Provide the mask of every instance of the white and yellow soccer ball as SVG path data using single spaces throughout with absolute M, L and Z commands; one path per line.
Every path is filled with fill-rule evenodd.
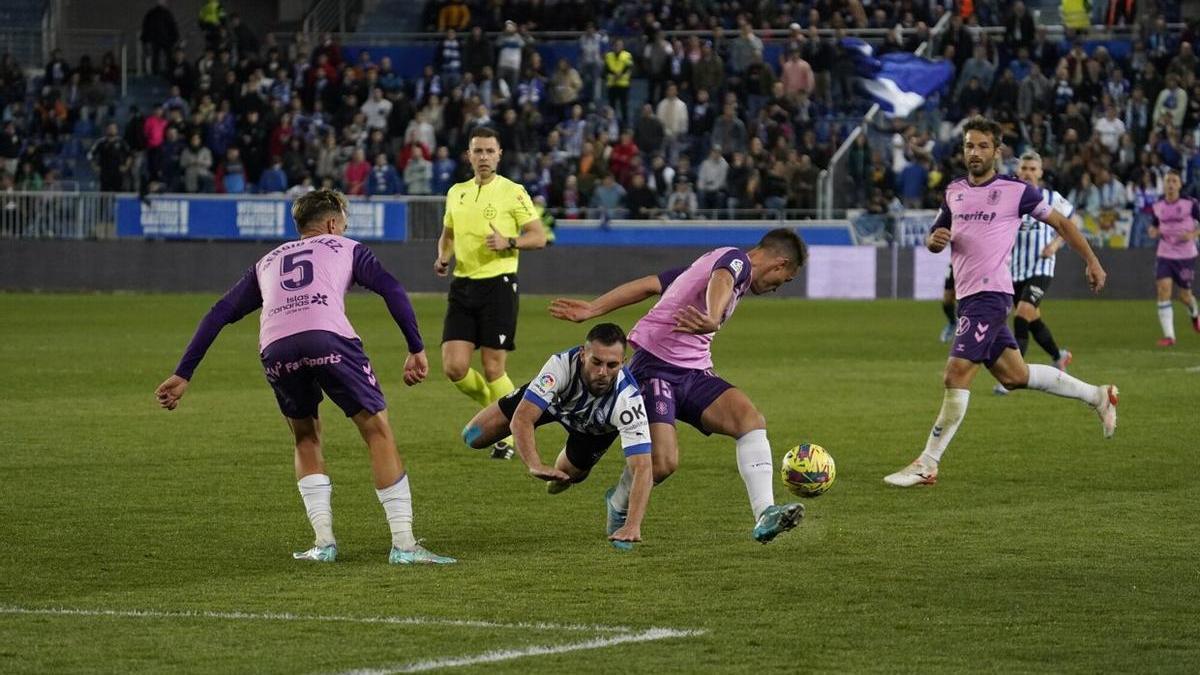
M 817 497 L 826 492 L 833 483 L 836 476 L 836 467 L 832 456 L 821 446 L 814 444 L 802 444 L 789 450 L 782 459 L 780 470 L 781 479 L 790 492 L 797 496 L 805 498 Z

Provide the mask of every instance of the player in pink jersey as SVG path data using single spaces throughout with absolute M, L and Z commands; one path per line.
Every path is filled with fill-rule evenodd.
M 925 244 L 935 254 L 950 244 L 959 314 L 955 338 L 944 371 L 945 392 L 942 407 L 920 456 L 907 467 L 884 478 L 885 483 L 901 487 L 936 483 L 941 458 L 966 413 L 970 386 L 982 363 L 1006 389 L 1028 388 L 1083 401 L 1093 407 L 1100 417 L 1105 438 L 1111 437 L 1116 427 L 1117 386 L 1093 386 L 1051 366 L 1026 364 L 1007 325 L 1014 292 L 1010 268 L 1010 254 L 1024 214 L 1048 223 L 1086 262 L 1086 277 L 1093 292 L 1103 289 L 1106 275 L 1093 251 L 1071 221 L 1050 207 L 1037 188 L 1010 177 L 998 176 L 995 167 L 1002 130 L 998 123 L 976 116 L 965 125 L 963 150 L 969 176 L 953 181 L 946 189 L 945 200 Z
M 354 421 L 369 450 L 377 495 L 384 509 L 392 535 L 391 564 L 454 563 L 455 559 L 434 554 L 419 545 L 413 535 L 411 492 L 403 461 L 397 452 L 383 394 L 362 345 L 344 312 L 344 295 L 356 283 L 381 295 L 407 342 L 409 353 L 404 369 L 404 384 L 412 386 L 426 379 L 428 364 L 415 315 L 404 289 L 364 245 L 342 236 L 346 229 L 346 200 L 340 193 L 321 189 L 298 198 L 291 210 L 301 238 L 277 247 L 258 261 L 203 318 L 176 369 L 155 391 L 161 406 L 173 411 L 187 390 L 194 371 L 221 330 L 261 307 L 259 350 L 267 379 L 294 435 L 297 484 L 316 537 L 313 548 L 293 554 L 296 559 L 334 563 L 338 552 L 332 529 L 331 487 L 322 452 L 318 406 L 324 392 Z
M 712 371 L 711 346 L 714 335 L 731 316 L 739 300 L 748 291 L 754 294 L 770 293 L 793 279 L 807 257 L 807 246 L 794 231 L 780 228 L 767 233 L 748 253 L 730 247 L 715 249 L 687 266 L 628 282 L 589 302 L 562 298 L 554 300 L 549 311 L 557 318 L 579 322 L 603 315 L 655 295 L 662 295 L 652 309 L 636 324 L 629 337 L 635 349 L 629 368 L 640 385 L 650 424 L 654 483 L 662 483 L 678 466 L 677 418 L 690 424 L 706 435 L 716 432 L 736 439 L 736 457 L 756 521 L 752 536 L 763 544 L 797 525 L 804 515 L 803 504 L 774 505 L 772 455 L 763 417 L 748 397 Z M 616 487 L 606 493 L 609 535 L 619 530 L 627 517 L 633 474 L 627 467 Z
M 1171 294 L 1173 285 L 1178 286 L 1178 298 L 1188 309 L 1193 329 L 1200 333 L 1200 309 L 1191 289 L 1198 252 L 1196 241 L 1200 234 L 1197 224 L 1200 219 L 1200 206 L 1195 199 L 1180 198 L 1182 179 L 1176 171 L 1170 171 L 1164 182 L 1164 198 L 1152 206 L 1154 222 L 1149 231 L 1149 237 L 1158 239 L 1156 265 L 1156 289 L 1159 319 L 1163 334 L 1157 345 L 1163 347 L 1174 346 L 1175 338 Z

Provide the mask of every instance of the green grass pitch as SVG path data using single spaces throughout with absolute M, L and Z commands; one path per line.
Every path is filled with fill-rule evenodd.
M 404 344 L 378 298 L 355 294 L 348 309 L 382 380 L 413 486 L 417 533 L 431 549 L 461 558 L 448 568 L 390 568 L 386 525 L 371 486 L 366 452 L 351 424 L 328 402 L 323 408 L 340 561 L 328 567 L 294 562 L 289 552 L 307 547 L 312 535 L 294 484 L 289 438 L 256 359 L 256 315 L 225 329 L 176 412 L 158 410 L 151 391 L 167 376 L 214 295 L 0 295 L 0 670 L 7 672 L 386 672 L 467 663 L 459 672 L 1130 672 L 1200 671 L 1199 454 L 1200 340 L 1178 315 L 1179 346 L 1160 350 L 1153 301 L 1047 301 L 1044 313 L 1060 342 L 1076 353 L 1072 373 L 1091 382 L 1115 381 L 1122 390 L 1117 437 L 1104 442 L 1096 415 L 1078 403 L 1028 391 L 994 398 L 987 374 L 977 378 L 969 411 L 933 488 L 890 490 L 880 479 L 916 456 L 938 409 L 946 347 L 935 340 L 943 318 L 936 303 L 747 300 L 714 342 L 717 371 L 747 392 L 767 417 L 775 458 L 805 440 L 825 445 L 838 461 L 838 483 L 811 503 L 802 527 L 765 547 L 750 540 L 751 517 L 729 439 L 680 428 L 681 470 L 653 493 L 641 544 L 631 554 L 615 551 L 604 541 L 602 495 L 621 469 L 619 450 L 603 459 L 588 482 L 552 497 L 515 462 L 497 462 L 462 446 L 458 433 L 475 410 L 440 374 L 440 359 L 431 352 L 431 379 L 411 390 L 400 384 Z M 510 374 L 518 383 L 532 376 L 550 353 L 579 342 L 586 328 L 549 319 L 546 297 L 526 296 Z M 437 344 L 445 299 L 425 295 L 414 299 L 427 341 Z M 563 434 L 547 428 L 538 435 L 543 458 L 553 457 Z M 615 315 L 627 329 L 645 307 Z M 1049 360 L 1033 345 L 1031 360 Z

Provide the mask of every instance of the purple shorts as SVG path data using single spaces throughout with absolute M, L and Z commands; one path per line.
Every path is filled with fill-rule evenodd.
M 287 418 L 300 419 L 317 417 L 318 406 L 322 399 L 322 390 L 350 418 L 364 409 L 373 414 L 386 409 L 386 402 L 375 375 L 359 340 L 347 338 L 328 331 L 311 330 L 284 337 L 268 345 L 261 356 L 266 376 L 275 394 L 281 411 Z
M 989 368 L 1007 348 L 1017 349 L 1018 345 L 1007 325 L 1008 315 L 1012 308 L 1012 296 L 1004 293 L 985 291 L 967 297 L 959 301 L 957 312 L 959 316 L 954 340 L 949 356 L 984 364 Z
M 674 425 L 677 419 L 690 424 L 706 435 L 713 433 L 702 426 L 701 415 L 721 394 L 734 386 L 708 370 L 690 369 L 667 363 L 645 350 L 636 349 L 628 367 L 639 384 L 647 409 L 649 423 L 664 423 Z
M 1171 278 L 1176 286 L 1182 289 L 1190 289 L 1194 278 L 1194 269 L 1197 258 L 1175 259 L 1156 257 L 1156 279 Z

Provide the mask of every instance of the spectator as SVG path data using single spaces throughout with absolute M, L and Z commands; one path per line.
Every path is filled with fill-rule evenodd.
M 159 180 L 162 168 L 162 162 L 161 147 L 164 140 L 168 124 L 162 106 L 155 106 L 150 117 L 146 118 L 143 124 L 143 135 L 147 157 L 147 169 L 150 180 Z
M 626 129 L 621 132 L 619 142 L 612 147 L 609 159 L 609 171 L 619 183 L 624 184 L 628 182 L 635 168 L 635 162 L 639 154 L 639 146 L 635 143 L 633 131 Z
M 1150 128 L 1151 114 L 1150 104 L 1145 95 L 1144 90 L 1140 87 L 1135 87 L 1125 108 L 1125 115 L 1124 120 L 1126 128 L 1132 135 L 1136 143 L 1143 144 L 1147 141 Z
M 1166 118 L 1177 129 L 1182 126 L 1184 118 L 1188 105 L 1188 93 L 1180 86 L 1178 74 L 1169 73 L 1166 78 L 1166 84 L 1164 88 L 1158 95 L 1154 108 L 1152 120 L 1157 123 Z
M 815 82 L 812 68 L 801 56 L 799 51 L 792 51 L 785 56 L 781 56 L 781 72 L 780 81 L 782 82 L 784 95 L 794 103 L 798 100 L 800 94 L 811 95 L 815 87 Z
M 428 195 L 432 193 L 433 166 L 426 155 L 418 152 L 412 154 L 407 165 L 404 169 L 404 179 L 409 195 Z
M 1012 4 L 1011 11 L 1005 22 L 1005 45 L 1010 49 L 1015 49 L 1019 47 L 1029 47 L 1033 45 L 1035 34 L 1035 29 L 1032 15 L 1028 12 L 1023 2 L 1018 0 Z
M 723 156 L 721 146 L 715 144 L 711 149 L 709 155 L 700 165 L 698 175 L 699 205 L 706 210 L 713 210 L 721 208 L 724 203 L 726 196 L 724 192 L 729 173 L 729 165 Z
M 471 10 L 463 0 L 449 0 L 438 10 L 437 19 L 437 31 L 443 32 L 449 29 L 464 30 L 471 24 Z
M 225 11 L 220 0 L 205 0 L 198 13 L 198 23 L 201 29 L 205 34 L 205 42 L 207 46 L 216 50 L 219 43 L 222 26 L 225 20 Z
M 1109 105 L 1105 110 L 1104 116 L 1094 123 L 1093 132 L 1105 148 L 1111 153 L 1117 153 L 1120 146 L 1121 137 L 1127 132 L 1124 122 L 1118 118 L 1116 109 L 1114 105 Z
M 673 219 L 691 219 L 695 217 L 697 208 L 697 198 L 688 181 L 680 180 L 675 183 L 674 189 L 668 197 L 666 211 L 667 217 Z
M 955 97 L 961 101 L 963 91 L 972 79 L 977 79 L 980 87 L 985 91 L 990 90 L 994 79 L 995 67 L 986 57 L 986 48 L 982 45 L 976 45 L 973 50 L 973 56 L 965 62 L 959 73 L 958 83 L 955 89 Z
M 648 186 L 644 175 L 640 172 L 634 174 L 631 179 L 631 184 L 626 196 L 626 204 L 629 210 L 629 218 L 636 220 L 650 219 L 656 217 L 658 210 L 658 198 L 654 191 Z
M 393 102 L 384 97 L 384 90 L 380 87 L 376 87 L 372 91 L 369 99 L 361 105 L 360 111 L 365 115 L 368 129 L 386 130 L 388 126 L 388 121 L 393 108 Z
M 655 114 L 663 128 L 668 159 L 673 163 L 677 160 L 681 152 L 686 149 L 686 139 L 688 132 L 689 117 L 687 105 L 678 95 L 678 86 L 674 82 L 667 84 L 665 97 L 658 103 Z
M 697 92 L 704 89 L 708 92 L 718 92 L 723 88 L 725 76 L 725 65 L 723 61 L 713 48 L 711 41 L 705 41 L 702 46 L 701 57 L 693 67 L 691 81 L 692 89 Z
M 213 191 L 213 175 L 211 171 L 213 160 L 211 151 L 203 145 L 200 133 L 195 132 L 190 135 L 188 145 L 182 152 L 180 156 L 180 164 L 183 171 L 183 184 L 185 192 L 192 193 L 207 193 Z
M 565 118 L 572 107 L 576 104 L 580 97 L 580 93 L 583 87 L 583 82 L 579 72 L 572 67 L 567 59 L 560 58 L 555 72 L 551 79 L 550 85 L 551 93 L 551 102 L 555 105 L 558 116 Z
M 148 60 L 148 71 L 157 75 L 166 71 L 168 56 L 179 40 L 180 35 L 176 21 L 171 11 L 167 6 L 167 0 L 157 0 L 155 5 L 144 14 L 141 27 L 140 40 L 145 47 L 145 56 Z
M 642 105 L 642 112 L 634 130 L 634 140 L 641 153 L 645 155 L 652 155 L 662 151 L 666 135 L 663 124 L 654 114 L 653 106 L 648 102 Z
M 218 179 L 217 183 L 221 192 L 228 194 L 244 194 L 247 190 L 247 186 L 244 167 L 242 163 L 240 153 L 237 147 L 230 147 L 226 152 L 226 157 L 218 171 Z
M 118 126 L 114 121 L 106 124 L 105 135 L 92 146 L 88 156 L 99 174 L 101 192 L 119 192 L 126 189 L 126 181 L 132 162 L 132 152 L 127 143 L 118 134 Z M 5 137 L 9 132 L 10 122 L 5 129 Z
M 387 154 L 380 153 L 375 156 L 375 162 L 368 177 L 366 194 L 373 196 L 401 194 L 400 180 L 395 168 L 389 163 Z
M 605 73 L 604 54 L 608 45 L 608 39 L 606 35 L 598 31 L 594 22 L 588 21 L 584 33 L 578 40 L 580 49 L 579 60 L 583 91 L 588 102 L 597 103 L 602 99 L 602 87 Z
M 1099 191 L 1093 183 L 1090 174 L 1086 171 L 1081 174 L 1077 185 L 1069 192 L 1068 201 L 1075 206 L 1077 210 L 1094 217 L 1098 215 L 1100 210 L 1100 196 Z
M 448 90 L 458 85 L 462 78 L 463 70 L 463 44 L 458 38 L 454 28 L 446 28 L 445 37 L 439 44 L 435 54 L 434 65 L 440 74 L 444 88 Z
M 236 60 L 240 63 L 248 61 L 259 55 L 260 41 L 251 28 L 244 23 L 238 13 L 233 13 L 230 17 L 229 27 L 233 37 L 236 54 Z
M 497 39 L 496 46 L 498 54 L 497 61 L 497 76 L 506 81 L 510 91 L 515 91 L 522 68 L 523 53 L 526 42 L 522 35 L 518 34 L 516 23 L 510 20 L 505 22 L 503 33 Z
M 345 195 L 365 195 L 367 179 L 371 171 L 371 165 L 366 161 L 364 151 L 360 148 L 354 148 L 350 161 L 346 163 L 342 177 Z
M 289 185 L 287 175 L 283 168 L 282 158 L 278 156 L 272 156 L 270 166 L 263 171 L 258 182 L 259 193 L 272 194 L 282 193 L 286 191 Z
M 819 172 L 808 154 L 799 156 L 797 164 L 792 174 L 793 198 L 796 208 L 802 211 L 802 217 L 813 217 L 816 210 L 816 191 Z
M 721 146 L 726 152 L 747 152 L 748 135 L 745 125 L 735 114 L 736 104 L 726 103 L 720 117 L 714 122 L 711 134 L 711 145 Z
M 763 44 L 761 39 L 755 35 L 749 22 L 743 20 L 739 27 L 739 36 L 732 41 L 730 52 L 730 61 L 729 66 L 732 73 L 736 78 L 743 75 L 756 54 L 761 58 L 763 50 Z
M 605 71 L 609 105 L 613 108 L 620 123 L 625 124 L 629 120 L 628 97 L 634 63 L 632 54 L 625 49 L 623 40 L 618 38 L 613 41 L 611 50 L 605 54 Z
M 445 194 L 456 181 L 457 167 L 455 160 L 451 158 L 449 150 L 446 146 L 438 146 L 436 156 L 432 164 L 432 175 L 431 194 Z
M 1028 75 L 1019 83 L 1017 98 L 1017 108 L 1019 119 L 1028 119 L 1035 111 L 1043 110 L 1049 103 L 1049 94 L 1051 90 L 1052 83 L 1043 73 L 1039 65 L 1033 64 Z
M 589 206 L 594 210 L 593 217 L 607 218 L 612 217 L 623 217 L 625 213 L 625 203 L 626 191 L 616 180 L 612 173 L 606 173 L 603 178 L 601 184 L 594 189 Z
M 43 80 L 46 85 L 54 87 L 59 87 L 65 84 L 69 78 L 71 73 L 71 69 L 69 65 L 65 60 L 60 49 L 53 49 L 50 60 L 46 65 L 44 71 Z
M 1100 169 L 1097 175 L 1096 189 L 1099 195 L 1099 206 L 1100 212 L 1113 212 L 1126 206 L 1128 199 L 1126 188 L 1108 169 Z
M 651 38 L 643 48 L 642 61 L 648 81 L 648 101 L 657 101 L 663 96 L 665 87 L 669 74 L 669 63 L 674 54 L 674 49 L 662 30 L 655 28 Z
M 0 169 L 11 178 L 16 173 L 22 145 L 22 140 L 16 129 L 15 121 L 9 120 L 4 123 L 3 132 L 0 136 Z

